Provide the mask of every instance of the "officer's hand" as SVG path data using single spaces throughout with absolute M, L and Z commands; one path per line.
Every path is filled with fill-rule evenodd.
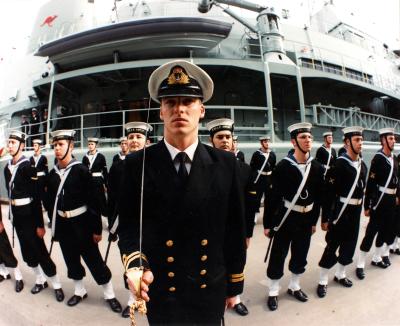
M 313 235 L 316 231 L 316 227 L 317 226 L 313 225 L 311 230 L 312 234 Z
M 250 238 L 246 238 L 246 249 L 248 249 L 250 244 Z
M 102 235 L 93 234 L 93 240 L 96 244 L 100 242 L 102 239 Z
M 141 284 L 141 290 L 140 297 L 146 301 L 147 303 L 150 299 L 148 295 L 149 285 L 153 282 L 154 278 L 153 273 L 149 270 L 144 272 L 142 277 Z M 137 297 L 135 289 L 133 284 L 131 280 L 128 278 L 127 280 L 129 288 L 133 294 Z
M 370 209 L 368 209 L 364 211 L 364 215 L 367 217 L 371 216 L 370 215 Z
M 36 229 L 36 233 L 39 238 L 43 238 L 45 234 L 46 233 L 45 228 L 41 228 L 39 227 L 37 228 Z
M 0 232 L 1 234 L 4 230 L 4 225 L 2 221 L 0 221 Z
M 110 242 L 114 242 L 118 240 L 118 235 L 116 233 L 112 233 L 110 232 L 108 237 L 108 241 Z
M 234 297 L 230 297 L 226 298 L 225 307 L 225 309 L 229 308 L 233 308 L 235 306 L 236 302 L 236 296 L 232 296 Z
M 321 229 L 324 231 L 328 231 L 329 228 L 328 227 L 329 223 L 327 222 L 323 223 L 321 223 Z
M 269 237 L 270 231 L 270 229 L 264 229 L 264 235 L 267 237 Z

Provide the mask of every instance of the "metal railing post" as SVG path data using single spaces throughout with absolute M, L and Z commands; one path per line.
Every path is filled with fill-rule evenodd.
M 83 129 L 83 121 L 84 115 L 81 115 L 80 118 L 80 133 L 81 139 L 80 144 L 81 142 L 80 146 L 82 150 L 83 148 L 83 134 L 84 136 Z

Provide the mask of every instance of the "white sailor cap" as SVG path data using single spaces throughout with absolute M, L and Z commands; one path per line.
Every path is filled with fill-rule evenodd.
M 9 134 L 9 139 L 15 139 L 21 142 L 25 143 L 25 141 L 28 136 L 24 133 L 22 131 L 16 130 L 11 130 Z
M 155 102 L 160 102 L 160 98 L 178 96 L 202 98 L 203 103 L 207 102 L 212 97 L 214 86 L 214 84 L 210 76 L 202 69 L 196 65 L 184 60 L 175 60 L 164 64 L 155 70 L 150 76 L 148 84 L 148 90 L 151 97 Z
M 353 126 L 349 127 L 346 127 L 342 129 L 342 131 L 344 135 L 345 138 L 350 138 L 353 136 L 362 136 L 362 135 L 364 128 L 360 126 Z
M 126 134 L 128 135 L 132 133 L 139 133 L 145 135 L 146 135 L 153 130 L 153 128 L 150 124 L 143 122 L 130 122 L 126 124 L 125 125 Z
M 75 130 L 59 130 L 51 132 L 52 140 L 54 142 L 60 140 L 74 140 Z
M 120 141 L 121 144 L 123 141 L 127 141 L 127 137 L 125 135 L 124 137 L 120 137 L 119 141 Z
M 232 137 L 233 141 L 237 141 L 238 139 L 238 137 L 239 136 L 235 135 Z
M 270 136 L 266 135 L 267 136 L 261 136 L 259 137 L 259 141 L 270 141 L 271 137 L 270 139 Z
M 93 142 L 97 144 L 99 141 L 99 139 L 95 137 L 88 137 L 87 139 L 88 143 L 91 142 Z
M 206 124 L 206 128 L 209 130 L 211 138 L 212 137 L 213 137 L 215 133 L 224 130 L 230 131 L 232 133 L 234 129 L 234 121 L 228 118 L 221 118 L 210 121 Z
M 307 132 L 310 133 L 311 133 L 312 124 L 307 122 L 299 122 L 301 123 L 296 123 L 289 126 L 288 128 L 291 138 L 295 138 L 298 134 Z
M 38 111 L 37 108 L 32 108 L 32 113 L 34 111 Z
M 387 135 L 394 135 L 395 133 L 395 129 L 393 128 L 381 128 L 383 129 L 379 129 L 379 134 L 380 136 Z
M 32 142 L 33 144 L 37 144 L 41 145 L 42 144 L 42 140 L 40 139 L 33 139 Z
M 332 131 L 328 131 L 323 133 L 323 137 L 332 136 L 333 135 Z

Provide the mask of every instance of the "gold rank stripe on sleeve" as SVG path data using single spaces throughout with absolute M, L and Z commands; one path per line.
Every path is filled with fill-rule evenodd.
M 229 282 L 233 283 L 242 282 L 244 279 L 244 273 L 239 273 L 241 274 L 229 274 Z
M 256 191 L 249 191 L 249 194 L 256 195 L 257 194 Z
M 122 257 L 123 264 L 126 271 L 133 266 L 130 266 L 132 262 L 138 259 L 140 259 L 140 256 L 147 264 L 148 262 L 147 258 L 144 254 L 140 254 L 139 250 L 128 255 L 124 254 Z

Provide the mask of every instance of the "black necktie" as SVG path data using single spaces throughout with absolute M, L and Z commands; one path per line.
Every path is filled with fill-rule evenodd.
M 176 156 L 176 161 L 180 163 L 179 164 L 178 175 L 183 185 L 186 185 L 188 177 L 188 173 L 185 164 L 189 159 L 189 158 L 185 152 L 179 152 Z

